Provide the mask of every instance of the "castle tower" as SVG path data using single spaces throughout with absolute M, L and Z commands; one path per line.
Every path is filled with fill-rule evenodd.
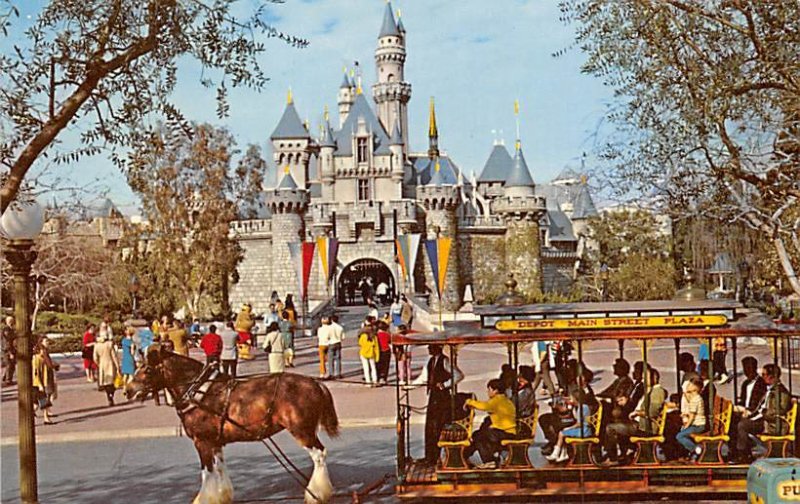
M 373 96 L 377 106 L 377 114 L 380 121 L 386 131 L 391 131 L 396 121 L 399 121 L 403 145 L 404 154 L 408 153 L 408 127 L 407 104 L 411 96 L 411 84 L 404 81 L 404 63 L 406 58 L 405 41 L 405 29 L 397 24 L 392 11 L 391 4 L 387 2 L 382 25 L 378 38 L 378 44 L 375 54 L 377 81 L 373 86 Z
M 330 125 L 327 108 L 326 106 L 325 113 L 325 123 L 323 126 L 323 131 L 319 143 L 320 154 L 319 155 L 319 165 L 321 184 L 321 194 L 323 201 L 333 201 L 335 198 L 334 189 L 335 185 L 334 160 L 333 154 L 336 148 L 336 143 L 333 137 Z
M 417 192 L 418 201 L 423 205 L 426 211 L 426 219 L 427 239 L 434 239 L 438 237 L 448 237 L 452 239 L 445 281 L 445 286 L 442 296 L 442 310 L 453 311 L 460 309 L 461 304 L 461 290 L 460 279 L 461 275 L 459 261 L 458 221 L 456 212 L 460 203 L 460 196 L 459 189 L 456 185 L 445 182 L 438 159 L 432 161 L 434 172 L 428 184 L 418 187 Z M 426 283 L 432 291 L 436 290 L 429 261 L 424 260 Z M 438 299 L 434 294 L 431 299 L 431 306 L 434 311 L 438 310 Z
M 396 193 L 395 198 L 400 199 L 403 197 L 402 185 L 403 184 L 405 157 L 403 152 L 404 144 L 401 133 L 401 128 L 399 123 L 396 119 L 389 144 L 389 148 L 392 155 L 391 162 L 391 177 L 393 182 L 396 186 Z
M 505 245 L 505 261 L 507 271 L 514 274 L 514 278 L 518 281 L 518 288 L 527 297 L 541 294 L 543 283 L 541 261 L 541 248 L 539 222 L 545 211 L 545 198 L 535 195 L 535 186 L 524 158 L 521 146 L 521 142 L 517 139 L 516 150 L 511 170 L 505 180 L 503 195 L 491 201 L 492 212 L 503 216 L 506 224 Z
M 288 165 L 284 170 L 284 175 L 278 187 L 266 193 L 266 202 L 272 213 L 272 288 L 279 291 L 283 295 L 288 292 L 297 293 L 297 280 L 295 270 L 287 244 L 301 242 L 305 237 L 304 222 L 304 217 L 309 205 L 309 194 L 307 190 L 298 186 L 293 178 Z
M 355 86 L 353 81 L 348 76 L 346 67 L 345 69 L 344 76 L 338 92 L 339 122 L 339 128 L 341 128 L 344 123 L 355 100 Z
M 288 91 L 287 104 L 281 119 L 270 137 L 272 144 L 276 166 L 283 167 L 288 166 L 293 179 L 299 187 L 306 189 L 308 184 L 308 168 L 310 156 L 316 148 L 306 127 L 300 119 L 295 107 L 291 90 Z

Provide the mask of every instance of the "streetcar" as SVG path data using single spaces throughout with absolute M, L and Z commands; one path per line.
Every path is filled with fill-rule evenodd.
M 505 363 L 516 370 L 529 358 L 531 346 L 545 341 L 552 345 L 570 344 L 573 358 L 590 368 L 608 370 L 616 357 L 653 364 L 661 373 L 661 383 L 675 393 L 682 389 L 678 361 L 682 352 L 696 353 L 703 343 L 711 349 L 720 338 L 729 345 L 728 359 L 731 381 L 712 387 L 707 430 L 697 438 L 703 454 L 695 461 L 663 461 L 664 417 L 652 436 L 630 439 L 636 443 L 636 457 L 623 465 L 608 468 L 597 461 L 603 437 L 600 406 L 589 421 L 594 432 L 569 440 L 569 461 L 561 464 L 550 463 L 539 452 L 543 434 L 536 424 L 536 416 L 548 410 L 547 399 L 537 394 L 537 411 L 529 418 L 517 418 L 518 426 L 525 422 L 534 434 L 507 441 L 499 468 L 479 470 L 462 456 L 478 423 L 472 412 L 467 414 L 452 400 L 451 421 L 439 436 L 440 457 L 435 465 L 413 458 L 411 447 L 419 443 L 413 439 L 412 423 L 419 425 L 424 414 L 425 391 L 397 383 L 397 477 L 396 494 L 400 499 L 426 501 L 434 499 L 544 500 L 602 494 L 624 498 L 701 495 L 712 499 L 744 499 L 748 465 L 728 463 L 732 406 L 738 403 L 740 389 L 739 362 L 745 355 L 755 354 L 760 365 L 771 363 L 782 367 L 782 381 L 789 391 L 791 405 L 779 421 L 786 423 L 782 436 L 761 436 L 758 443 L 760 456 L 792 457 L 796 452 L 797 397 L 793 389 L 793 369 L 798 364 L 795 352 L 800 340 L 800 328 L 776 325 L 765 315 L 730 300 L 689 299 L 662 301 L 475 306 L 477 320 L 446 322 L 442 331 L 393 335 L 392 344 L 419 347 L 415 354 L 422 356 L 427 345 L 442 345 L 454 371 L 466 354 L 473 364 Z M 485 379 L 451 385 L 451 398 L 471 393 L 483 395 Z M 480 376 L 490 375 L 495 368 L 483 369 Z

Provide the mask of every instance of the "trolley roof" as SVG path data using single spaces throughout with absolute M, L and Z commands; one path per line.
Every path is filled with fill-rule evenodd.
M 663 301 L 544 304 L 509 306 L 486 305 L 474 307 L 480 320 L 445 322 L 443 331 L 392 336 L 392 343 L 414 345 L 436 344 L 453 345 L 481 343 L 503 343 L 560 340 L 698 338 L 728 337 L 737 338 L 753 337 L 800 336 L 800 328 L 775 324 L 769 317 L 758 311 L 744 308 L 740 303 L 729 300 L 669 300 Z M 565 323 L 533 324 L 542 326 L 553 325 L 552 329 L 540 327 L 533 331 L 523 330 L 502 331 L 497 329 L 497 323 L 503 321 L 551 321 L 571 321 L 576 328 L 565 328 Z M 703 321 L 702 317 L 719 319 L 720 314 L 726 318 L 723 326 L 691 326 L 690 322 Z M 668 319 L 668 326 L 646 327 L 646 322 L 655 318 Z M 592 320 L 614 320 L 610 327 L 591 327 Z

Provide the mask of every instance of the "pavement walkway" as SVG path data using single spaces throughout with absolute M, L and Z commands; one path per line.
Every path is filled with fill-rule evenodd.
M 52 411 L 58 415 L 55 425 L 43 425 L 41 417 L 36 420 L 37 442 L 42 443 L 160 437 L 174 437 L 182 434 L 179 420 L 173 408 L 164 404 L 157 408 L 151 400 L 144 403 L 126 401 L 121 392 L 117 393 L 117 406 L 107 407 L 104 393 L 98 391 L 93 383 L 86 382 L 79 356 L 56 357 L 62 368 L 58 372 L 59 392 Z M 393 386 L 373 388 L 364 386 L 357 347 L 356 330 L 364 314 L 363 308 L 357 307 L 339 311 L 347 333 L 343 349 L 344 380 L 325 381 L 334 398 L 342 427 L 373 426 L 395 426 L 396 391 Z M 459 354 L 459 365 L 466 377 L 459 387 L 461 391 L 474 391 L 480 399 L 485 396 L 485 383 L 498 375 L 501 364 L 507 361 L 506 350 L 502 345 L 473 345 L 462 349 Z M 588 366 L 597 371 L 593 386 L 597 392 L 612 381 L 611 365 L 618 354 L 616 342 L 595 342 L 584 346 L 584 358 Z M 17 444 L 17 386 L 3 388 L 0 395 L 0 445 Z M 669 390 L 675 389 L 674 347 L 665 340 L 648 349 L 650 363 L 662 371 L 661 383 Z M 315 337 L 297 340 L 295 368 L 290 371 L 318 377 L 318 356 Z M 255 360 L 240 363 L 240 375 L 266 373 L 268 366 L 264 352 L 256 352 Z M 768 349 L 763 346 L 739 347 L 739 358 L 754 353 L 761 362 L 767 362 Z M 425 348 L 416 348 L 413 360 L 413 375 L 417 375 L 427 359 Z M 424 389 L 419 388 L 410 392 L 411 405 L 424 406 L 426 401 Z M 625 355 L 630 362 L 641 359 L 641 349 L 633 343 L 626 348 Z M 521 364 L 530 363 L 530 351 L 520 349 Z M 731 383 L 717 388 L 728 397 L 732 397 Z M 189 355 L 200 360 L 205 360 L 200 349 L 192 349 Z M 411 423 L 424 423 L 424 415 L 414 415 Z M 696 352 L 697 345 L 684 345 L 683 350 Z M 394 374 L 394 361 L 391 366 L 390 383 Z

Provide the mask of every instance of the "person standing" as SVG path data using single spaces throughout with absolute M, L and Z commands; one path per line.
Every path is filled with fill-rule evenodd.
M 129 383 L 132 379 L 135 372 L 135 362 L 134 358 L 135 352 L 135 346 L 133 338 L 134 334 L 137 331 L 132 327 L 128 327 L 121 342 L 122 357 L 121 362 L 121 373 L 125 379 L 125 383 Z
M 93 382 L 97 380 L 96 374 L 97 366 L 93 359 L 93 352 L 96 341 L 96 334 L 95 336 L 96 327 L 93 323 L 89 323 L 82 339 L 82 360 L 87 382 Z
M 226 328 L 219 334 L 222 341 L 222 348 L 220 356 L 222 371 L 235 379 L 237 372 L 238 350 L 237 344 L 238 342 L 238 335 L 234 328 L 234 323 L 230 321 L 226 323 Z
M 412 349 L 412 345 L 393 345 L 393 348 L 398 367 L 398 379 L 400 385 L 405 385 L 411 381 L 411 371 Z M 410 332 L 405 325 L 401 324 L 398 328 L 398 332 L 404 335 Z
M 331 321 L 329 316 L 323 316 L 321 320 L 321 325 L 317 331 L 319 359 L 319 377 L 322 379 L 326 379 L 329 377 L 327 373 L 327 368 L 328 350 L 333 330 L 331 326 Z
M 50 408 L 52 407 L 52 401 L 57 398 L 57 388 L 56 373 L 60 366 L 52 360 L 48 349 L 50 340 L 46 337 L 42 337 L 34 348 L 34 354 L 32 360 L 32 372 L 33 386 L 37 391 L 38 406 L 44 415 L 44 424 L 52 424 Z
M 542 391 L 550 396 L 554 396 L 556 391 L 550 374 L 551 364 L 551 356 L 552 358 L 550 343 L 546 341 L 533 342 L 532 349 L 532 361 L 534 365 L 535 375 L 531 388 L 534 394 L 540 383 L 542 383 L 543 387 Z
M 269 327 L 271 323 L 279 321 L 281 315 L 277 312 L 274 303 L 270 303 L 266 314 L 264 317 L 264 321 L 265 327 Z
M 2 365 L 3 369 L 2 380 L 2 385 L 10 385 L 14 383 L 14 375 L 16 363 L 16 338 L 14 324 L 15 326 L 15 320 L 13 316 L 7 316 L 4 320 L 2 329 L 0 329 L 0 344 L 2 344 Z
M 379 357 L 377 363 L 377 378 L 379 383 L 385 385 L 388 383 L 388 377 L 391 360 L 391 336 L 388 325 L 383 320 L 377 322 L 377 337 L 379 348 Z
M 403 294 L 401 297 L 402 308 L 401 311 L 401 320 L 402 324 L 406 326 L 410 330 L 413 328 L 412 323 L 413 325 L 414 311 L 413 306 L 406 296 Z
M 368 307 L 368 311 L 367 316 L 369 317 L 373 317 L 374 320 L 377 320 L 379 317 L 379 312 L 376 304 L 374 300 L 370 299 L 367 302 Z
M 271 374 L 284 372 L 284 354 L 283 337 L 281 333 L 277 322 L 273 322 L 267 329 L 267 333 L 263 347 L 268 356 L 269 370 Z
M 392 324 L 395 328 L 399 328 L 403 324 L 402 319 L 402 310 L 403 306 L 398 296 L 393 297 L 393 302 L 390 307 L 390 311 Z
M 293 368 L 294 366 L 293 362 L 294 360 L 295 348 L 294 323 L 288 320 L 288 313 L 285 309 L 279 318 L 278 323 L 281 334 L 283 338 L 284 350 L 284 354 L 285 366 Z
M 383 305 L 387 304 L 388 298 L 389 288 L 387 284 L 383 280 L 377 285 L 375 293 L 378 301 Z
M 172 327 L 168 332 L 168 337 L 174 346 L 174 352 L 180 355 L 187 356 L 189 355 L 188 338 L 188 333 L 183 327 L 181 322 L 177 319 L 173 321 Z
M 203 350 L 206 356 L 206 365 L 209 365 L 213 363 L 219 363 L 223 347 L 223 343 L 220 335 L 216 333 L 216 325 L 210 325 L 208 334 L 204 335 L 200 342 L 200 346 Z
M 103 322 L 99 334 L 97 343 L 95 344 L 93 357 L 98 367 L 98 389 L 105 392 L 109 406 L 114 406 L 114 396 L 116 388 L 115 383 L 115 378 L 120 372 L 120 367 L 114 343 L 108 336 L 108 332 L 104 331 Z
M 463 379 L 463 373 L 456 367 L 451 370 L 451 362 L 443 353 L 442 345 L 433 344 L 428 346 L 428 350 L 430 357 L 426 365 L 419 376 L 411 383 L 415 385 L 426 385 L 428 396 L 425 421 L 425 462 L 430 465 L 435 465 L 439 457 L 438 441 L 442 428 L 450 419 L 450 387 Z
M 345 338 L 345 333 L 344 328 L 338 323 L 339 317 L 335 314 L 331 316 L 331 331 L 329 335 L 328 360 L 330 365 L 330 378 L 343 379 L 342 366 L 342 345 Z
M 359 357 L 361 362 L 364 375 L 364 379 L 367 386 L 375 386 L 378 380 L 376 362 L 380 355 L 378 342 L 371 325 L 362 326 L 358 339 L 359 349 Z

